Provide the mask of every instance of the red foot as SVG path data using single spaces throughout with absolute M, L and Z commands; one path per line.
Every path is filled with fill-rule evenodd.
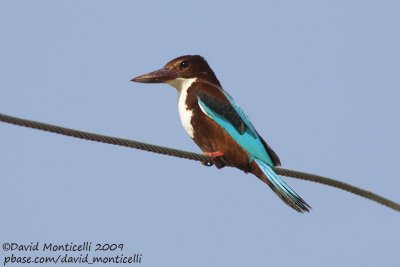
M 213 158 L 221 156 L 223 156 L 223 153 L 220 151 L 216 151 L 214 152 L 203 152 L 204 155 L 209 157 Z

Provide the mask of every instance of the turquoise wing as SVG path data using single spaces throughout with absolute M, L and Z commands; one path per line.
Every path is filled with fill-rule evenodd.
M 260 138 L 251 122 L 240 108 L 226 92 L 224 92 L 229 101 L 228 105 L 212 99 L 205 94 L 198 95 L 198 103 L 201 109 L 204 113 L 221 127 L 242 147 L 251 155 L 252 159 L 259 159 L 266 163 L 273 168 L 274 165 Z

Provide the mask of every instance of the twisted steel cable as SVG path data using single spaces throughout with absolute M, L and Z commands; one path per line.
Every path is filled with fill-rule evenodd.
M 136 141 L 127 139 L 119 138 L 98 134 L 77 130 L 31 120 L 23 119 L 3 114 L 0 113 L 0 121 L 7 123 L 59 134 L 87 140 L 110 144 L 133 148 L 160 154 L 172 156 L 180 158 L 198 161 L 207 166 L 217 165 L 218 167 L 229 166 L 225 162 L 221 162 L 217 160 L 212 160 L 208 157 L 200 154 L 146 143 Z M 280 167 L 275 168 L 277 174 L 285 176 L 319 183 L 344 190 L 379 203 L 400 212 L 400 204 L 371 192 L 334 179 L 318 175 L 292 170 Z

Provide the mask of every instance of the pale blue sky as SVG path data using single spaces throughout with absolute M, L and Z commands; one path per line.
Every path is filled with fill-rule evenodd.
M 395 1 L 249 1 L 239 4 L 210 1 L 95 1 L 1 1 L 0 6 L 0 112 L 63 126 L 199 152 L 181 127 L 177 109 L 177 96 L 174 89 L 166 85 L 145 85 L 128 82 L 132 77 L 159 68 L 172 58 L 185 54 L 201 54 L 208 60 L 224 87 L 244 109 L 259 132 L 278 153 L 285 167 L 328 176 L 362 187 L 399 202 L 400 182 L 398 170 L 400 95 L 400 4 Z M 74 139 L 0 123 L 0 172 L 1 242 L 124 242 L 126 255 L 138 252 L 143 254 L 143 266 L 398 266 L 400 214 L 362 198 L 325 186 L 289 178 L 284 179 L 314 208 L 310 214 L 298 214 L 286 206 L 258 179 L 234 169 L 205 168 L 198 163 L 114 146 Z

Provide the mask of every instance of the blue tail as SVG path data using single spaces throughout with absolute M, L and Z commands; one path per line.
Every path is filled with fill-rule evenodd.
M 294 209 L 299 212 L 309 212 L 310 206 L 295 192 L 279 177 L 271 167 L 259 159 L 255 159 L 255 162 L 264 174 L 268 179 L 269 183 L 268 184 L 271 188 L 283 201 Z

